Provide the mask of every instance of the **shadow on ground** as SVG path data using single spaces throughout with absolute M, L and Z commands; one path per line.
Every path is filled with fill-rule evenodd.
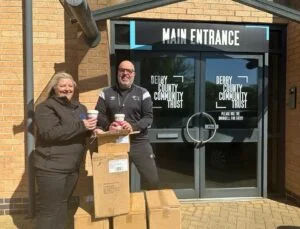
M 300 227 L 296 226 L 281 226 L 277 227 L 277 229 L 300 229 Z

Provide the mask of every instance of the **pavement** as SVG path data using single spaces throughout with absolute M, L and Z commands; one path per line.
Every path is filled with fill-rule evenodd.
M 181 213 L 182 217 L 181 222 L 181 229 L 252 229 L 300 229 L 300 208 L 284 201 L 273 200 L 264 198 L 257 198 L 253 199 L 244 199 L 202 200 L 181 200 Z M 17 215 L 13 216 L 0 216 L 0 229 L 34 229 L 34 220 L 28 219 L 23 215 Z
M 181 202 L 182 224 L 182 229 L 251 229 L 300 229 L 300 208 L 282 201 L 278 201 L 262 198 L 255 198 L 257 199 L 223 200 L 214 201 L 210 200 L 204 201 L 203 200 L 190 202 L 191 201 Z

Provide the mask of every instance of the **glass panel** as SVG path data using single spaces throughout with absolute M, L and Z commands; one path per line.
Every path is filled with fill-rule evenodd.
M 195 59 L 188 57 L 145 57 L 141 59 L 141 85 L 149 90 L 153 100 L 153 104 L 154 120 L 152 128 L 179 128 L 184 127 L 189 115 L 194 113 L 195 77 Z
M 280 191 L 283 177 L 284 175 L 284 170 L 282 166 L 282 161 L 284 161 L 284 152 L 282 144 L 284 143 L 283 137 L 284 135 L 282 129 L 285 126 L 281 123 L 284 122 L 284 114 L 282 107 L 285 106 L 284 102 L 285 101 L 281 99 L 285 89 L 282 87 L 283 83 L 284 77 L 282 77 L 283 60 L 281 55 L 274 54 L 270 54 L 269 59 L 269 87 L 268 94 L 269 92 L 268 101 L 268 153 L 268 193 L 275 193 Z
M 194 188 L 194 149 L 193 145 L 189 145 L 180 143 L 155 143 L 157 144 L 152 144 L 154 152 L 156 156 L 156 160 L 158 168 L 159 175 L 162 187 L 163 188 L 179 189 Z M 142 187 L 144 187 L 142 180 Z
M 300 1 L 298 0 L 268 0 L 266 1 L 277 3 L 290 8 L 296 10 L 300 10 Z
M 205 75 L 206 79 L 205 83 L 206 87 L 206 111 L 214 117 L 220 128 L 257 128 L 258 112 L 258 74 L 259 68 L 257 59 L 247 58 L 232 58 L 215 54 L 213 57 L 206 58 L 206 64 Z
M 282 47 L 282 31 L 278 30 L 272 30 L 270 31 L 270 35 L 272 38 L 269 42 L 269 46 L 271 50 L 276 50 L 274 51 L 281 49 Z
M 117 24 L 115 27 L 115 43 L 118 45 L 129 45 L 130 33 L 129 25 L 125 25 Z
M 109 6 L 118 5 L 124 3 L 134 2 L 134 1 L 138 2 L 140 0 L 108 0 L 108 4 Z
M 257 187 L 257 143 L 210 143 L 206 144 L 205 165 L 205 176 L 206 188 L 224 188 L 247 187 Z

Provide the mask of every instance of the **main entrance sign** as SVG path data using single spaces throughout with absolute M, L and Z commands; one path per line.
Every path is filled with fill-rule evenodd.
M 250 52 L 268 52 L 269 28 L 268 26 L 256 25 L 236 25 L 218 24 L 196 23 L 165 22 L 141 21 L 130 21 L 130 45 L 131 49 L 148 50 L 193 50 L 207 51 Z

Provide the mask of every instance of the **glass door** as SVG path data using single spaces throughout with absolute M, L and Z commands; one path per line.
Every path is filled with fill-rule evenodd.
M 141 53 L 136 55 L 136 66 L 137 72 L 136 83 L 148 89 L 153 99 L 153 105 L 154 119 L 153 124 L 149 131 L 151 141 L 156 158 L 162 188 L 169 188 L 174 189 L 178 196 L 183 198 L 187 197 L 192 198 L 199 197 L 199 149 L 195 148 L 192 140 L 186 138 L 186 124 L 189 116 L 199 110 L 199 91 L 196 85 L 199 85 L 200 65 L 200 55 L 188 54 L 159 53 L 145 54 Z M 199 132 L 198 127 L 191 132 L 198 136 Z M 141 181 L 141 188 L 143 188 L 143 181 Z
M 217 128 L 215 136 L 207 143 L 201 147 L 201 163 L 200 168 L 205 168 L 201 172 L 200 184 L 202 197 L 228 197 L 251 196 L 261 196 L 262 159 L 263 131 L 263 103 L 264 99 L 263 92 L 263 58 L 259 55 L 244 55 L 202 54 L 202 80 L 200 84 L 204 87 L 203 95 L 200 102 L 200 110 L 204 111 L 213 117 L 217 124 Z M 203 136 L 207 136 L 211 128 L 209 125 L 203 125 L 201 130 Z
M 151 141 L 156 157 L 162 188 L 172 188 L 180 198 L 203 198 L 249 196 L 261 196 L 261 156 L 263 138 L 262 134 L 263 120 L 262 110 L 263 93 L 262 86 L 263 58 L 259 55 L 231 55 L 208 53 L 144 53 L 135 52 L 136 83 L 148 89 L 153 100 L 154 121 L 149 133 Z M 143 181 L 132 176 L 136 189 L 143 189 Z

